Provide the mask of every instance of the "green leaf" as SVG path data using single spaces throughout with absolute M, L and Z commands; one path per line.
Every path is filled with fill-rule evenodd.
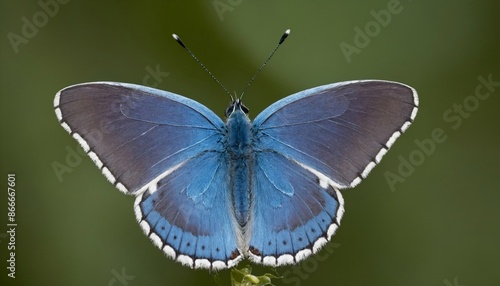
M 231 269 L 231 280 L 232 286 L 273 286 L 272 279 L 280 279 L 281 277 L 275 275 L 270 273 L 265 273 L 264 275 L 258 276 L 251 274 L 253 268 L 249 265 L 245 265 L 240 268 L 235 268 Z

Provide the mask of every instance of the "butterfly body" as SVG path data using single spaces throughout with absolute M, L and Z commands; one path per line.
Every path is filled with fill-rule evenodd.
M 344 202 L 339 190 L 356 186 L 379 162 L 394 142 L 412 123 L 417 113 L 418 99 L 415 89 L 403 84 L 378 80 L 344 82 L 321 86 L 299 92 L 276 102 L 263 111 L 252 121 L 247 116 L 248 109 L 237 98 L 226 111 L 227 121 L 223 121 L 209 109 L 197 102 L 173 93 L 137 85 L 112 82 L 85 83 L 68 87 L 58 92 L 54 100 L 56 115 L 63 128 L 75 138 L 110 182 L 121 191 L 136 197 L 134 209 L 138 221 L 145 234 L 168 256 L 185 265 L 194 268 L 220 269 L 234 266 L 245 257 L 256 263 L 274 266 L 296 263 L 317 252 L 336 232 L 344 211 Z
M 230 181 L 232 197 L 232 201 L 234 208 L 235 216 L 241 230 L 244 231 L 249 219 L 249 213 L 251 201 L 251 189 L 250 180 L 252 172 L 253 163 L 252 152 L 252 138 L 250 120 L 240 107 L 238 103 L 234 103 L 234 111 L 232 111 L 227 120 L 227 152 L 229 156 L 230 172 Z

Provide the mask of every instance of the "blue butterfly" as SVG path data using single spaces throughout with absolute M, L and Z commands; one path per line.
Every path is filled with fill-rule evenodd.
M 339 190 L 356 186 L 380 161 L 394 142 L 412 123 L 417 113 L 418 99 L 416 91 L 411 87 L 400 83 L 378 80 L 359 80 L 331 84 L 308 89 L 281 99 L 264 110 L 251 121 L 247 115 L 248 110 L 239 99 L 233 100 L 227 109 L 225 122 L 205 106 L 188 98 L 169 92 L 132 84 L 112 82 L 95 82 L 73 85 L 59 91 L 54 100 L 55 111 L 61 126 L 76 139 L 109 181 L 123 193 L 136 196 L 134 207 L 136 217 L 145 234 L 168 256 L 192 268 L 221 269 L 235 266 L 243 257 L 264 265 L 277 266 L 296 263 L 315 253 L 330 240 L 338 228 L 344 212 L 344 202 Z

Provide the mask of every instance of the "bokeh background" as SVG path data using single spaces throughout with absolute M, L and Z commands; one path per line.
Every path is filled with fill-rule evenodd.
M 0 1 L 1 168 L 0 285 L 229 285 L 229 271 L 221 271 L 214 275 L 202 270 L 191 270 L 165 257 L 143 234 L 136 222 L 132 208 L 134 198 L 116 191 L 57 122 L 52 105 L 54 94 L 65 86 L 88 81 L 120 81 L 153 86 L 187 96 L 204 104 L 221 116 L 229 100 L 223 91 L 169 35 L 177 32 L 197 56 L 230 91 L 240 91 L 272 50 L 285 29 L 291 28 L 291 35 L 247 92 L 244 99 L 253 117 L 276 100 L 303 89 L 339 81 L 370 78 L 400 81 L 415 87 L 420 97 L 420 109 L 414 125 L 400 138 L 382 162 L 356 189 L 343 191 L 347 210 L 339 230 L 325 250 L 297 266 L 272 269 L 254 267 L 255 274 L 274 273 L 284 276 L 276 285 L 500 285 L 500 146 L 499 142 L 500 64 L 500 1 L 412 1 L 408 0 L 344 1 L 259 1 L 237 0 L 183 1 L 112 1 L 42 0 L 38 1 Z M 16 173 L 16 279 L 7 278 L 7 173 Z M 66 172 L 57 174 L 53 166 Z M 423 151 L 417 141 L 427 146 Z

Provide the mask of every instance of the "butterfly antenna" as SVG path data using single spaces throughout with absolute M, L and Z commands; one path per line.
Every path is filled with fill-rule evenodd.
M 210 75 L 213 80 L 219 84 L 226 93 L 227 94 L 230 96 L 232 102 L 233 101 L 234 101 L 233 97 L 228 91 L 220 82 L 206 67 L 193 53 L 189 50 L 180 38 L 180 37 L 175 34 L 172 34 L 173 38 L 187 51 L 202 68 Z
M 245 92 L 249 87 L 253 81 L 254 81 L 257 76 L 272 57 L 281 45 L 289 35 L 290 33 L 290 29 L 287 29 L 282 36 L 277 45 L 274 49 L 269 56 L 250 80 L 244 89 L 240 96 L 240 100 L 241 100 Z

